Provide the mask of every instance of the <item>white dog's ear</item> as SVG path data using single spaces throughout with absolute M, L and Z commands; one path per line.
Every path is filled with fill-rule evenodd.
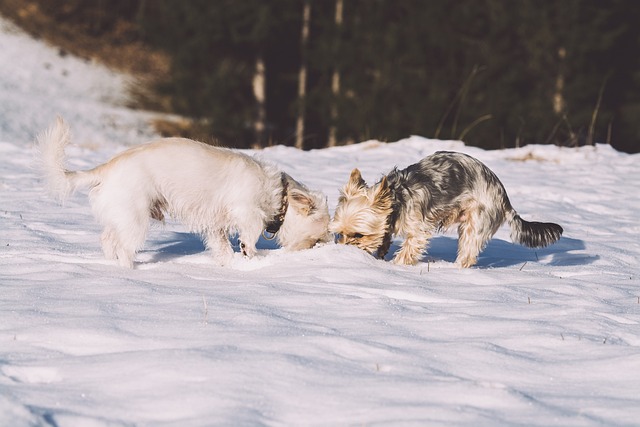
M 290 190 L 289 194 L 290 196 L 290 205 L 297 211 L 306 216 L 312 214 L 317 208 L 316 202 L 311 194 L 306 193 L 294 188 Z

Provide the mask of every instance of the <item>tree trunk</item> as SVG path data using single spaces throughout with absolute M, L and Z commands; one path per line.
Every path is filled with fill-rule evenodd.
M 304 127 L 305 109 L 306 87 L 306 77 L 307 73 L 306 60 L 306 49 L 309 36 L 309 27 L 311 7 L 310 0 L 305 0 L 304 2 L 301 41 L 301 63 L 299 72 L 298 99 L 299 104 L 296 125 L 296 141 L 295 146 L 300 149 L 304 149 Z
M 265 64 L 261 55 L 259 55 L 256 60 L 255 69 L 253 80 L 253 91 L 256 102 L 257 110 L 254 126 L 255 139 L 254 144 L 257 147 L 264 147 L 266 142 L 265 140 L 266 120 L 266 89 Z
M 332 101 L 330 111 L 331 124 L 329 131 L 328 146 L 333 148 L 337 143 L 337 128 L 336 123 L 338 116 L 338 110 L 337 101 L 340 91 L 340 72 L 337 66 L 335 66 L 332 76 L 332 83 L 331 87 L 332 93 Z M 340 42 L 341 29 L 343 20 L 343 0 L 336 0 L 335 20 L 336 30 L 336 36 L 334 48 L 336 52 L 335 60 L 337 56 L 338 47 Z

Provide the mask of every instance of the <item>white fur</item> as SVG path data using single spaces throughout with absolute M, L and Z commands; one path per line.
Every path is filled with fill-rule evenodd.
M 86 171 L 67 171 L 64 166 L 64 149 L 70 142 L 69 126 L 59 117 L 51 127 L 38 136 L 37 141 L 49 190 L 62 200 L 78 188 L 90 187 L 89 196 L 94 215 L 103 226 L 102 247 L 107 259 L 117 259 L 120 265 L 132 267 L 136 251 L 142 247 L 151 217 L 162 220 L 164 212 L 180 220 L 193 232 L 200 233 L 220 264 L 227 264 L 233 253 L 229 240 L 229 234 L 238 233 L 245 254 L 250 257 L 256 253 L 255 245 L 267 222 L 271 221 L 281 210 L 283 189 L 281 174 L 275 167 L 233 150 L 214 147 L 188 139 L 176 138 L 161 139 L 124 151 L 106 163 Z M 330 240 L 327 229 L 329 216 L 325 197 L 320 193 L 311 191 L 285 174 L 288 185 L 288 209 L 281 227 L 276 236 L 281 246 L 291 250 L 310 248 L 318 242 Z

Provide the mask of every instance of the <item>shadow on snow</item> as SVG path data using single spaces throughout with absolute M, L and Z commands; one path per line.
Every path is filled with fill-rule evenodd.
M 558 242 L 545 248 L 529 248 L 500 239 L 492 239 L 480 254 L 475 268 L 483 268 L 506 267 L 523 264 L 527 262 L 542 262 L 549 265 L 560 266 L 587 265 L 599 260 L 599 256 L 584 253 L 585 245 L 582 240 L 565 237 L 562 237 Z M 436 261 L 455 262 L 457 251 L 458 238 L 443 236 L 436 236 L 431 239 L 426 255 L 423 257 L 423 261 Z M 401 241 L 394 241 L 388 254 L 385 259 L 391 260 L 395 251 L 399 250 Z
M 582 240 L 566 237 L 562 237 L 558 242 L 545 248 L 533 249 L 499 239 L 492 239 L 480 254 L 476 268 L 484 268 L 507 267 L 529 263 L 541 262 L 555 266 L 570 266 L 591 264 L 600 258 L 596 255 L 590 255 L 584 252 L 586 246 Z M 172 238 L 149 241 L 149 248 L 144 252 L 153 252 L 152 262 L 165 262 L 185 256 L 192 255 L 207 251 L 199 235 L 182 232 L 172 232 Z M 457 238 L 445 236 L 436 236 L 431 239 L 427 253 L 422 261 L 436 261 L 455 262 L 457 250 Z M 256 245 L 259 250 L 270 250 L 279 248 L 275 240 L 267 240 L 261 237 Z M 389 262 L 400 247 L 401 241 L 394 241 L 386 258 Z M 239 252 L 239 242 L 237 236 L 233 236 L 231 242 L 235 252 Z

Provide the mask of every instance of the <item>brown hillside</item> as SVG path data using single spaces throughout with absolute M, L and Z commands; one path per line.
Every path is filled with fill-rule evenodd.
M 88 24 L 71 19 L 61 20 L 46 11 L 47 0 L 0 0 L 0 14 L 9 19 L 37 39 L 42 39 L 59 48 L 61 55 L 69 53 L 89 61 L 95 61 L 103 64 L 112 69 L 130 74 L 140 83 L 130 89 L 134 103 L 131 107 L 168 111 L 168 102 L 159 98 L 151 89 L 156 82 L 166 79 L 169 72 L 169 58 L 161 52 L 151 49 L 140 40 L 136 33 L 135 25 L 123 19 L 118 21 L 106 31 L 102 31 L 98 36 L 90 34 Z M 60 17 L 64 11 L 60 11 Z

